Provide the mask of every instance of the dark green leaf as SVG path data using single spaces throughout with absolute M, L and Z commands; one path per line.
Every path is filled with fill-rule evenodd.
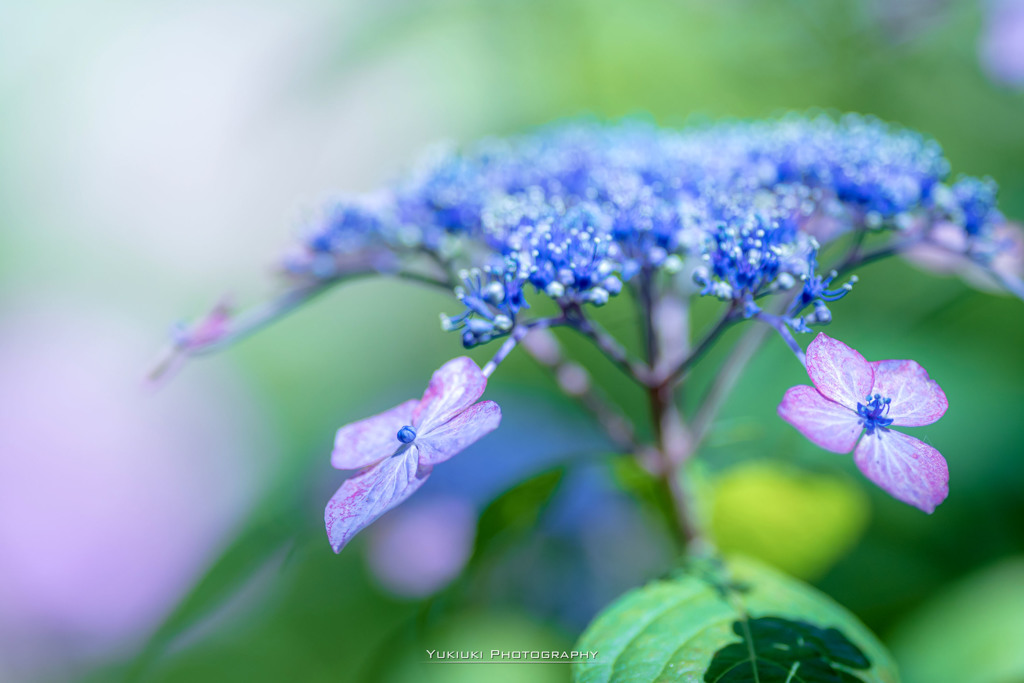
M 478 526 L 474 557 L 478 558 L 494 544 L 505 538 L 530 531 L 536 526 L 541 515 L 557 489 L 565 472 L 561 467 L 538 475 L 506 491 L 488 505 L 481 515 Z
M 822 629 L 810 623 L 777 617 L 762 617 L 754 619 L 740 619 L 733 623 L 733 631 L 741 638 L 741 642 L 728 645 L 716 652 L 704 677 L 705 683 L 789 683 L 806 682 L 863 683 L 865 679 L 851 673 L 846 669 L 868 669 L 872 665 L 861 650 L 835 628 Z
M 576 650 L 598 652 L 595 658 L 573 666 L 576 683 L 647 683 L 672 681 L 730 683 L 746 682 L 767 683 L 894 683 L 898 680 L 891 658 L 879 642 L 854 616 L 814 589 L 753 561 L 737 558 L 725 563 L 719 560 L 695 559 L 670 577 L 629 592 L 598 616 L 581 637 Z

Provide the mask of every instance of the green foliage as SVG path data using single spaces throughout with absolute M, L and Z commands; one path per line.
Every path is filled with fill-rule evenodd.
M 889 641 L 901 667 L 906 683 L 930 683 L 934 681 L 954 681 L 958 683 L 1018 683 L 1024 680 L 1024 555 L 1016 555 L 983 568 L 934 596 L 896 627 Z
M 274 509 L 272 513 L 254 520 L 217 559 L 203 577 L 169 615 L 147 642 L 129 668 L 132 676 L 140 676 L 165 654 L 169 647 L 212 615 L 227 602 L 293 539 L 295 526 L 301 520 L 293 509 Z
M 867 657 L 836 628 L 822 629 L 806 622 L 783 619 L 776 616 L 734 621 L 732 630 L 742 638 L 740 642 L 727 645 L 716 653 L 703 679 L 708 683 L 783 683 L 811 681 L 834 681 L 838 683 L 857 683 L 865 680 L 849 671 L 870 668 L 871 664 Z
M 816 590 L 753 561 L 737 558 L 725 563 L 719 560 L 695 559 L 674 574 L 626 594 L 596 618 L 582 636 L 576 649 L 599 652 L 595 660 L 574 665 L 575 683 L 622 683 L 725 681 L 847 683 L 894 683 L 898 678 L 888 653 L 871 633 L 853 615 Z M 778 677 L 784 661 L 786 673 Z
M 804 471 L 777 460 L 759 459 L 731 467 L 715 478 L 710 529 L 716 545 L 725 554 L 739 553 L 759 559 L 795 577 L 809 580 L 821 576 L 858 541 L 866 528 L 870 511 L 868 498 L 852 478 Z
M 473 558 L 477 560 L 503 542 L 523 535 L 534 529 L 561 481 L 564 474 L 564 469 L 556 468 L 536 476 L 511 488 L 490 503 L 481 514 L 478 525 Z

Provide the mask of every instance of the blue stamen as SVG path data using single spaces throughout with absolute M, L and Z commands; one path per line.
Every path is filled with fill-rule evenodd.
M 456 296 L 465 307 L 462 313 L 456 316 L 441 316 L 442 328 L 447 331 L 462 330 L 463 345 L 468 348 L 484 343 L 510 332 L 515 324 L 517 314 L 523 309 L 529 308 L 522 290 L 526 280 L 519 263 L 515 258 L 507 258 L 503 267 L 475 268 L 458 273 L 463 283 L 455 289 Z
M 817 249 L 808 254 L 808 274 L 804 279 L 803 288 L 799 295 L 795 298 L 788 310 L 788 315 L 796 320 L 794 330 L 802 332 L 810 332 L 810 325 L 828 324 L 831 320 L 831 314 L 826 303 L 836 301 L 842 298 L 852 290 L 853 286 L 859 279 L 855 276 L 850 277 L 848 282 L 835 289 L 829 289 L 837 275 L 836 271 L 832 271 L 824 276 L 817 274 Z M 810 305 L 814 305 L 813 313 L 797 319 L 797 314 Z
M 404 444 L 408 444 L 414 441 L 417 436 L 415 429 L 411 426 L 407 425 L 401 428 L 397 433 L 397 437 L 400 442 Z
M 891 398 L 883 398 L 879 393 L 865 397 L 866 403 L 857 403 L 857 410 L 858 414 L 861 418 L 861 423 L 866 429 L 868 435 L 873 434 L 876 428 L 884 430 L 893 423 L 893 419 L 884 416 L 889 413 L 891 402 Z

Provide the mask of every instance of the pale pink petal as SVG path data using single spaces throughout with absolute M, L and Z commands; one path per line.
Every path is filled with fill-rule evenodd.
M 215 344 L 220 341 L 230 332 L 233 312 L 233 306 L 229 297 L 225 296 L 202 318 L 191 325 L 180 328 L 177 332 L 175 342 L 178 347 L 186 351 L 196 351 Z
M 928 234 L 928 241 L 919 242 L 902 253 L 911 262 L 927 270 L 941 274 L 960 274 L 969 285 L 986 292 L 1001 293 L 1007 290 L 1006 280 L 1019 280 L 1024 274 L 1024 232 L 1021 225 L 1009 222 L 1003 222 L 993 227 L 991 234 L 972 243 L 963 227 L 946 221 L 934 226 Z M 987 259 L 987 267 L 980 264 Z
M 982 65 L 993 79 L 1009 86 L 1019 88 L 1024 87 L 1024 4 L 1017 0 L 991 0 L 982 5 L 984 9 L 984 19 L 979 42 L 979 55 Z
M 903 252 L 904 258 L 923 269 L 942 274 L 949 274 L 961 271 L 967 262 L 964 255 L 968 248 L 967 234 L 964 228 L 951 222 L 945 221 L 934 225 L 927 233 L 928 239 L 918 242 Z
M 873 362 L 874 376 L 874 384 L 873 393 L 878 393 L 884 398 L 891 398 L 890 409 L 886 416 L 893 419 L 893 425 L 906 426 L 921 426 L 933 423 L 943 415 L 948 407 L 948 401 L 942 389 L 935 381 L 930 379 L 925 369 L 913 360 L 887 360 Z
M 331 545 L 335 552 L 339 552 L 355 534 L 406 499 L 425 482 L 431 471 L 430 466 L 420 466 L 414 448 L 409 448 L 404 454 L 388 458 L 377 465 L 345 481 L 328 503 L 325 510 L 325 523 Z
M 818 446 L 837 453 L 848 453 L 853 449 L 862 430 L 859 417 L 855 412 L 824 397 L 813 387 L 802 385 L 789 388 L 777 409 L 779 416 L 794 426 L 806 437 Z
M 343 470 L 358 469 L 371 465 L 394 454 L 402 444 L 397 437 L 398 431 L 404 426 L 412 424 L 413 412 L 419 401 L 409 400 L 385 412 L 342 427 L 336 434 L 335 446 L 331 456 L 332 467 Z
M 1005 276 L 1016 277 L 1024 276 L 1024 226 L 1017 223 L 1004 222 L 993 229 L 992 239 L 998 246 L 998 250 L 992 261 L 992 269 Z
M 866 477 L 897 499 L 914 506 L 930 514 L 948 495 L 948 468 L 945 460 L 937 450 L 917 439 L 896 431 L 880 429 L 862 439 L 855 452 L 854 460 Z
M 850 222 L 823 212 L 817 212 L 800 221 L 799 229 L 815 238 L 822 245 L 826 244 L 843 234 L 851 230 Z
M 486 388 L 487 379 L 474 361 L 467 357 L 458 357 L 448 362 L 434 373 L 419 405 L 413 413 L 412 425 L 419 432 L 425 432 L 448 421 L 477 401 Z
M 498 427 L 501 419 L 501 411 L 498 405 L 492 401 L 484 401 L 470 407 L 447 422 L 418 437 L 415 443 L 420 450 L 420 462 L 431 466 L 448 459 Z
M 858 402 L 863 402 L 873 386 L 873 371 L 871 366 L 859 352 L 823 333 L 819 333 L 809 345 L 806 352 L 807 369 L 811 380 L 824 397 L 855 411 Z
M 963 272 L 964 279 L 971 285 L 983 291 L 1003 294 L 1008 288 L 1012 293 L 1022 296 L 1019 289 L 1014 289 L 1010 282 L 1019 282 L 1024 276 L 1024 231 L 1019 224 L 1004 222 L 994 227 L 990 236 L 979 251 L 983 250 L 991 255 L 988 269 L 971 260 Z

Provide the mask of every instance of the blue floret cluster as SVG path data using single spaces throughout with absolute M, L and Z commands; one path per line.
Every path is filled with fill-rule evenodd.
M 666 283 L 690 293 L 727 301 L 748 318 L 759 313 L 762 296 L 799 287 L 788 323 L 798 331 L 831 318 L 826 304 L 849 292 L 849 285 L 829 289 L 834 275 L 816 273 L 818 251 L 824 244 L 854 231 L 909 232 L 938 220 L 957 223 L 971 238 L 985 237 L 1000 220 L 994 184 L 988 180 L 950 177 L 950 166 L 936 141 L 864 116 L 793 116 L 770 121 L 721 123 L 678 130 L 632 121 L 619 123 L 571 122 L 517 137 L 484 140 L 464 149 L 435 149 L 399 183 L 371 195 L 340 201 L 288 257 L 285 268 L 298 279 L 331 280 L 355 271 L 421 270 L 451 284 L 464 309 L 457 315 L 441 317 L 444 328 L 459 332 L 467 348 L 511 332 L 531 296 L 550 297 L 564 310 L 605 304 L 627 287 Z M 811 315 L 797 316 L 805 307 L 814 307 Z

